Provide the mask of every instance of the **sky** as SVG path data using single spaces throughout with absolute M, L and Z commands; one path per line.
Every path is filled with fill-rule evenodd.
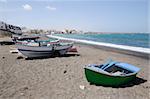
M 149 0 L 0 0 L 0 21 L 3 21 L 10 24 L 27 27 L 28 28 L 54 29 L 58 30 L 69 29 L 73 29 L 86 31 L 101 32 L 150 32 L 150 23 L 150 19 L 149 21 L 150 14 L 148 13 L 150 8 L 150 4 Z

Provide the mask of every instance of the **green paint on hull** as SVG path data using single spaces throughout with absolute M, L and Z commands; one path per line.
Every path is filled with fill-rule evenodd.
M 136 75 L 136 74 L 129 76 L 124 77 L 122 76 L 112 76 L 105 74 L 96 72 L 85 68 L 85 74 L 88 81 L 89 82 L 93 84 L 100 85 L 108 86 L 112 86 L 116 87 L 121 85 L 126 84 L 134 79 L 135 79 Z

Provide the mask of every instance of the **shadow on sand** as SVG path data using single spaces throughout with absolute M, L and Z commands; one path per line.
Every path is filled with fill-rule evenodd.
M 148 81 L 142 78 L 136 77 L 135 79 L 127 84 L 125 84 L 119 87 L 120 88 L 131 87 L 135 85 L 139 85 Z
M 107 87 L 118 88 L 122 88 L 131 87 L 137 85 L 139 85 L 148 81 L 142 78 L 136 77 L 134 80 L 126 84 L 118 86 L 110 86 L 98 85 L 89 83 L 92 85 L 100 86 Z
M 45 59 L 58 57 L 71 57 L 80 56 L 80 54 L 69 54 L 61 55 L 55 54 L 55 55 L 47 57 L 43 57 L 31 58 L 25 58 L 25 60 L 35 60 L 38 59 L 36 60 L 41 59 Z

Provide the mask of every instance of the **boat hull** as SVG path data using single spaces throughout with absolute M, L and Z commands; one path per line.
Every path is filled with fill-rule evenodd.
M 29 58 L 43 57 L 50 57 L 52 55 L 52 51 L 46 51 L 48 52 L 42 51 L 43 52 L 39 51 L 31 51 L 23 50 L 19 49 L 20 52 L 25 56 Z
M 57 52 L 59 52 L 60 55 L 63 55 L 67 53 L 69 49 L 73 46 L 73 44 L 69 44 L 67 45 L 55 46 L 54 50 Z
M 22 45 L 18 44 L 17 47 L 20 52 L 25 56 L 29 58 L 44 57 L 49 57 L 55 54 L 63 55 L 67 53 L 68 52 L 68 48 L 69 49 L 74 45 L 72 44 L 62 45 L 56 46 L 58 45 L 46 46 L 36 46 L 38 45 L 34 46 L 33 47 L 34 42 L 30 47 L 29 43 L 28 45 Z
M 135 79 L 136 75 L 136 74 L 128 76 L 113 76 L 102 73 L 97 72 L 90 70 L 86 68 L 85 69 L 85 74 L 87 81 L 91 83 L 92 84 L 100 85 L 107 86 L 117 87 L 121 85 L 126 84 L 131 81 Z
M 20 45 L 18 46 L 17 46 L 19 51 L 25 56 L 28 58 L 32 58 L 43 57 L 50 57 L 51 56 L 53 52 L 52 47 L 40 47 L 26 46 Z

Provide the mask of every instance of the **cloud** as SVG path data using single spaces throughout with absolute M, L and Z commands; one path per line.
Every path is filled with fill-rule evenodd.
M 55 7 L 47 6 L 46 5 L 46 9 L 54 11 L 52 10 L 56 10 L 56 8 Z
M 26 4 L 22 6 L 24 9 L 24 10 L 31 11 L 32 10 L 32 6 L 28 5 L 30 4 Z
M 2 2 L 6 3 L 8 1 L 6 0 L 0 0 L 0 2 Z

